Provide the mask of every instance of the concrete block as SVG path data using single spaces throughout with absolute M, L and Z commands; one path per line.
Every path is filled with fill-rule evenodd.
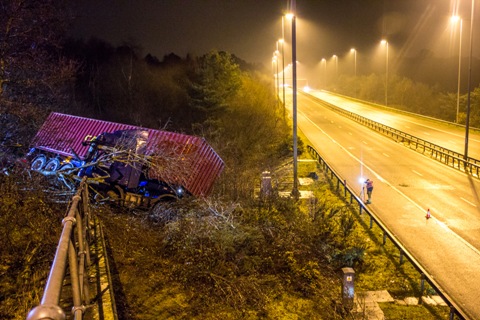
M 419 299 L 416 297 L 406 297 L 404 300 L 407 305 L 418 305 Z

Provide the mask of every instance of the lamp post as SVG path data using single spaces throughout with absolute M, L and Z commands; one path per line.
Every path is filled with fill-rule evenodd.
M 296 46 L 296 0 L 291 0 L 291 13 L 286 17 L 291 19 L 292 35 L 292 75 L 293 105 L 293 170 L 293 186 L 292 195 L 295 199 L 299 199 L 298 183 L 297 178 L 298 174 L 297 169 L 297 85 Z
M 284 47 L 283 28 L 283 16 L 282 18 L 282 39 L 278 40 L 278 41 L 281 45 L 282 65 L 282 75 L 283 81 L 282 79 L 283 97 L 282 102 L 283 106 L 283 110 L 284 120 L 286 116 L 285 105 L 285 64 Z
M 386 46 L 386 66 L 385 85 L 385 106 L 388 106 L 388 58 L 389 44 L 387 40 L 381 40 L 381 44 Z
M 273 86 L 275 94 L 276 94 L 275 81 L 276 83 L 275 74 L 275 56 L 273 56 L 272 59 L 272 71 L 271 71 L 273 75 Z
M 335 80 L 339 79 L 338 78 L 338 56 L 334 54 L 332 57 L 334 59 L 335 63 Z
M 461 54 L 462 42 L 462 38 L 463 20 L 458 16 L 452 16 L 451 18 L 451 22 L 452 22 L 456 25 L 456 21 L 460 21 L 459 28 L 459 52 L 458 69 L 457 78 L 458 76 L 457 83 L 457 96 L 456 115 L 455 122 L 459 124 L 459 106 L 460 92 L 461 72 Z
M 279 79 L 279 65 L 278 67 L 279 61 L 279 56 L 280 54 L 278 48 L 278 40 L 276 43 L 276 50 L 274 53 L 276 61 L 276 75 L 277 93 L 277 101 L 280 99 L 279 94 L 280 94 Z
M 284 32 L 285 30 L 284 21 L 285 17 L 283 15 L 282 17 L 282 38 L 280 41 L 282 45 L 282 67 L 283 73 L 282 71 L 283 79 L 283 99 L 284 117 L 284 121 L 286 116 L 285 113 L 285 63 L 284 48 L 285 36 Z
M 326 83 L 327 75 L 326 60 L 325 58 L 322 58 L 321 63 L 323 64 L 324 68 L 324 88 L 326 91 Z
M 278 99 L 278 63 L 276 53 L 275 55 L 275 51 L 274 54 L 272 58 L 272 65 L 274 76 L 274 83 L 276 99 Z
M 356 91 L 357 73 L 357 50 L 353 48 L 349 51 L 352 52 L 354 55 L 354 97 L 356 97 Z
M 472 55 L 473 46 L 474 16 L 474 0 L 472 0 L 471 7 L 471 21 L 470 30 L 469 51 L 470 49 L 469 58 L 469 72 L 468 79 L 467 108 L 466 119 L 465 148 L 464 155 L 465 167 L 468 159 L 468 151 L 469 129 L 470 108 L 471 92 L 470 94 L 471 89 L 471 77 Z

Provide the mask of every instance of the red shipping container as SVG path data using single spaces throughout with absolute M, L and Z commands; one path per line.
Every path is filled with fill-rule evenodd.
M 32 141 L 32 147 L 47 152 L 60 155 L 64 157 L 74 157 L 75 153 L 83 159 L 87 153 L 88 147 L 82 144 L 86 137 L 90 139 L 106 132 L 111 133 L 118 130 L 140 129 L 148 131 L 148 137 L 145 155 L 149 156 L 153 164 L 148 170 L 148 174 L 151 179 L 157 179 L 168 183 L 181 185 L 193 195 L 198 197 L 208 195 L 211 191 L 215 181 L 224 169 L 224 162 L 220 157 L 203 138 L 182 134 L 99 120 L 58 113 L 51 113 Z

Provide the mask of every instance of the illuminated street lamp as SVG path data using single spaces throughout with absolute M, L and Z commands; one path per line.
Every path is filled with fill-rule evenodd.
M 471 70 L 472 62 L 473 34 L 474 28 L 473 30 L 474 24 L 474 0 L 472 0 L 471 7 L 471 18 L 469 48 L 470 51 L 469 56 L 469 69 L 468 82 L 467 105 L 466 122 L 465 145 L 464 157 L 465 163 L 465 167 L 468 160 L 468 151 L 469 129 L 470 108 L 471 92 Z
M 463 20 L 458 16 L 452 16 L 451 19 L 450 19 L 452 23 L 456 24 L 456 22 L 460 21 L 459 28 L 459 52 L 458 69 L 457 90 L 457 99 L 456 118 L 455 122 L 458 123 L 459 121 L 459 109 L 460 91 L 461 71 L 461 54 L 462 42 L 462 38 Z
M 381 40 L 381 44 L 386 46 L 386 63 L 385 88 L 385 106 L 389 105 L 388 104 L 388 58 L 389 44 L 387 40 Z
M 285 111 L 285 65 L 284 46 L 284 40 L 283 29 L 284 17 L 282 17 L 282 39 L 278 40 L 278 44 L 279 42 L 281 45 L 282 65 L 282 76 L 283 80 L 282 82 L 283 94 L 283 98 L 282 103 L 283 101 L 283 106 L 284 120 L 286 116 Z
M 276 61 L 276 57 L 274 55 L 272 58 L 272 67 L 273 81 L 273 85 L 275 93 L 276 93 L 275 82 L 276 82 L 275 73 L 275 69 L 276 69 L 275 65 Z
M 338 78 L 338 57 L 337 55 L 333 55 L 332 57 L 335 61 L 335 80 L 339 79 Z
M 327 73 L 326 62 L 327 62 L 325 58 L 322 58 L 321 63 L 323 64 L 324 68 L 324 88 L 326 91 L 326 87 Z
M 349 51 L 352 52 L 354 55 L 354 97 L 356 97 L 356 91 L 357 73 L 357 50 L 353 48 Z
M 293 105 L 293 166 L 293 187 L 292 194 L 294 198 L 298 199 L 299 195 L 298 185 L 297 178 L 298 174 L 297 169 L 297 85 L 296 46 L 296 19 L 295 15 L 296 11 L 296 0 L 291 0 L 291 12 L 285 16 L 286 18 L 291 20 L 292 32 L 291 31 L 292 43 L 292 83 L 293 97 L 292 101 Z
M 279 65 L 278 67 L 279 61 L 279 56 L 280 54 L 278 48 L 278 40 L 276 43 L 276 50 L 274 53 L 274 54 L 276 61 L 276 76 L 277 94 L 277 100 L 279 100 L 279 89 L 280 91 L 279 82 Z

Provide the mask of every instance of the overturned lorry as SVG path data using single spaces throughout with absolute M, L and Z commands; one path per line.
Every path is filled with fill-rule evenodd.
M 76 183 L 86 176 L 97 197 L 117 201 L 122 204 L 133 207 L 151 207 L 161 200 L 178 198 L 187 195 L 199 197 L 206 196 L 210 193 L 216 180 L 224 168 L 224 163 L 217 153 L 200 137 L 81 117 L 58 113 L 51 113 L 34 138 L 28 156 L 32 170 L 54 177 L 65 186 L 71 189 L 75 188 Z

